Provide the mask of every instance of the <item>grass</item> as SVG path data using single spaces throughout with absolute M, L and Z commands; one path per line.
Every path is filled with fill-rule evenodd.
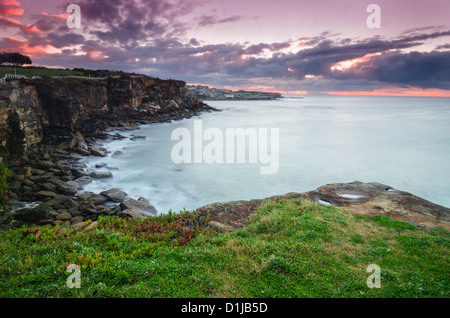
M 450 297 L 449 257 L 450 233 L 444 230 L 426 231 L 411 225 L 381 216 L 370 217 L 357 215 L 338 209 L 306 201 L 263 202 L 245 228 L 226 234 L 218 234 L 206 227 L 206 220 L 191 212 L 184 212 L 143 220 L 126 220 L 110 217 L 101 217 L 97 227 L 59 233 L 59 228 L 25 228 L 0 234 L 0 297 L 129 297 L 200 298 L 204 297 L 257 298 L 282 297 L 307 298 L 311 297 L 336 298 Z M 66 270 L 68 264 L 77 264 L 81 269 L 81 288 L 68 289 L 66 282 L 70 274 Z M 370 274 L 366 270 L 371 263 L 381 267 L 381 288 L 368 289 L 366 281 Z
M 26 76 L 30 78 L 34 76 L 46 75 L 47 76 L 84 76 L 83 72 L 62 69 L 58 69 L 27 67 L 16 67 L 16 68 L 9 66 L 0 66 L 0 78 L 3 78 L 7 74 L 13 74 L 22 75 Z

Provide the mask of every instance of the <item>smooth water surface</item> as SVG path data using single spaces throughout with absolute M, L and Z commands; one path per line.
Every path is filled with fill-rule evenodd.
M 223 111 L 206 113 L 198 117 L 170 123 L 146 125 L 135 131 L 120 132 L 123 136 L 142 135 L 147 139 L 125 140 L 109 142 L 104 145 L 110 152 L 107 158 L 91 157 L 87 163 L 90 170 L 109 170 L 112 166 L 114 178 L 96 181 L 84 187 L 84 191 L 100 192 L 113 187 L 121 188 L 133 198 L 146 197 L 162 213 L 196 208 L 212 202 L 255 199 L 291 192 L 305 192 L 330 183 L 359 181 L 384 183 L 397 189 L 409 192 L 443 206 L 450 207 L 450 98 L 398 97 L 308 96 L 301 98 L 290 96 L 272 101 L 212 101 L 206 103 Z M 227 128 L 279 129 L 279 168 L 276 174 L 261 175 L 262 163 L 176 164 L 171 159 L 172 149 L 178 141 L 171 140 L 172 131 L 180 127 L 186 128 L 194 135 L 194 120 L 202 120 L 203 131 L 209 128 L 218 128 L 224 135 Z M 95 163 L 104 162 L 110 167 L 95 169 Z M 116 151 L 122 151 L 122 155 L 110 156 Z M 249 148 L 248 142 L 239 147 Z M 204 141 L 204 147 L 210 142 Z M 224 141 L 224 157 L 226 152 Z

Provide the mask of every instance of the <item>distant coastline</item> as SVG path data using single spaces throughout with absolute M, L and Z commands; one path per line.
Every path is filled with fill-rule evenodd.
M 226 89 L 211 88 L 207 86 L 199 85 L 187 85 L 188 95 L 193 98 L 196 98 L 204 100 L 251 100 L 273 100 L 283 98 L 282 94 L 274 92 L 245 91 L 244 90 L 234 91 Z

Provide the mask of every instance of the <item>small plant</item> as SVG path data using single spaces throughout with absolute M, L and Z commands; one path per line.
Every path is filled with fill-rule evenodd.
M 273 257 L 269 262 L 267 266 L 267 270 L 274 272 L 276 272 L 282 274 L 286 274 L 290 272 L 291 272 L 291 266 L 288 261 L 281 257 Z
M 6 204 L 8 200 L 7 191 L 8 187 L 9 189 L 9 184 L 8 179 L 11 175 L 11 172 L 3 162 L 0 162 L 0 208 L 3 208 Z
M 355 243 L 364 243 L 364 237 L 359 233 L 355 233 L 351 235 L 351 240 Z

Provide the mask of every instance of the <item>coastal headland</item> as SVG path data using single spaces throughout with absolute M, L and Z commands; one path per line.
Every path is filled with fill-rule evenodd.
M 0 159 L 7 164 L 12 173 L 9 192 L 10 204 L 0 215 L 1 231 L 26 225 L 56 225 L 77 227 L 90 220 L 95 222 L 100 215 L 116 215 L 127 218 L 131 217 L 143 218 L 157 215 L 158 211 L 150 204 L 151 198 L 130 199 L 121 189 L 105 189 L 100 193 L 83 192 L 83 186 L 95 179 L 113 177 L 114 171 L 102 171 L 86 172 L 84 162 L 87 156 L 105 157 L 111 155 L 100 143 L 104 141 L 126 138 L 116 131 L 138 129 L 141 124 L 171 121 L 196 116 L 203 112 L 216 110 L 195 97 L 191 97 L 184 81 L 158 79 L 142 75 L 121 73 L 109 74 L 100 80 L 43 77 L 36 79 L 19 79 L 0 84 Z M 435 204 L 389 186 L 375 183 L 354 182 L 347 184 L 327 185 L 306 193 L 292 193 L 267 199 L 275 200 L 294 198 L 301 198 L 343 208 L 356 213 L 372 215 L 381 214 L 425 228 L 439 227 L 449 229 L 450 209 Z M 211 214 L 210 226 L 220 232 L 229 232 L 243 226 L 250 215 L 264 200 L 255 200 L 212 204 L 197 209 L 202 215 Z

